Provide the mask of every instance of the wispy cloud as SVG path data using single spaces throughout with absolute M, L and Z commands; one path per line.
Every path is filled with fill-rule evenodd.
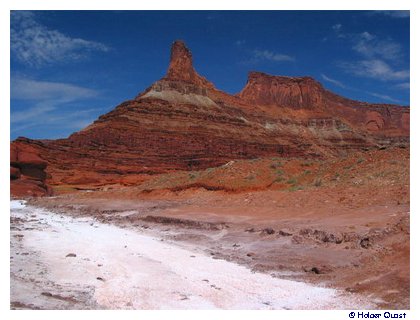
M 235 43 L 235 45 L 240 47 L 241 46 L 242 46 L 247 42 L 244 40 L 237 40 L 233 43 Z
M 339 81 L 329 77 L 324 74 L 321 74 L 321 78 L 328 82 L 329 82 L 341 88 L 347 88 L 343 83 Z
M 345 38 L 346 36 L 344 32 L 343 33 L 343 28 L 342 24 L 339 23 L 334 25 L 333 24 L 332 28 L 337 37 L 341 38 Z
M 11 11 L 11 46 L 12 56 L 21 62 L 28 65 L 37 67 L 42 65 L 51 64 L 64 61 L 75 60 L 83 58 L 91 51 L 102 51 L 104 52 L 110 50 L 107 46 L 101 43 L 78 38 L 73 38 L 64 34 L 57 30 L 50 29 L 37 21 L 36 16 L 33 12 L 23 11 Z
M 379 98 L 383 100 L 395 103 L 401 103 L 401 101 L 393 98 L 387 95 L 380 94 L 372 92 L 367 92 L 368 94 L 377 98 Z
M 355 43 L 352 48 L 357 52 L 367 58 L 379 57 L 384 59 L 393 61 L 402 57 L 402 52 L 401 45 L 390 39 L 380 39 L 376 36 L 366 31 L 361 33 L 353 36 Z
M 254 50 L 254 58 L 258 59 L 259 60 L 265 60 L 277 62 L 290 61 L 295 61 L 295 58 L 289 55 L 274 52 L 267 50 Z
M 351 73 L 358 76 L 370 78 L 385 81 L 407 80 L 410 76 L 409 70 L 396 70 L 384 61 L 377 59 L 370 60 L 364 60 L 353 62 L 342 62 L 338 65 L 343 68 L 345 72 Z
M 370 32 L 366 31 L 359 33 L 347 33 L 343 32 L 343 27 L 339 24 L 332 26 L 334 31 L 337 38 L 344 38 L 348 43 L 351 47 L 351 49 L 366 58 L 379 58 L 391 61 L 394 61 L 402 58 L 403 56 L 402 46 L 391 38 L 382 38 Z M 339 28 L 336 26 L 340 26 Z
M 405 82 L 403 83 L 397 84 L 396 87 L 400 89 L 410 89 L 410 84 L 409 82 Z
M 343 38 L 347 41 L 350 48 L 360 56 L 360 60 L 352 61 L 342 61 L 337 63 L 344 71 L 360 77 L 364 77 L 384 81 L 403 81 L 409 79 L 410 73 L 408 69 L 400 68 L 400 63 L 404 56 L 402 48 L 400 44 L 390 38 L 381 38 L 376 35 L 366 31 L 359 33 L 341 33 L 342 27 L 340 24 L 340 28 L 332 28 L 338 30 L 341 36 L 337 35 L 337 37 Z
M 101 109 L 97 108 L 92 108 L 80 110 L 75 107 L 84 101 L 98 96 L 98 92 L 94 90 L 70 84 L 57 82 L 40 81 L 31 79 L 16 78 L 12 78 L 11 83 L 11 99 L 18 101 L 22 104 L 27 106 L 22 110 L 16 111 L 12 111 L 10 117 L 12 133 L 31 128 L 44 126 L 73 129 L 75 130 L 80 129 L 94 120 Z
M 37 104 L 34 106 L 24 110 L 25 111 L 16 111 L 11 113 L 11 115 L 10 120 L 12 124 L 15 123 L 20 123 L 25 122 L 29 120 L 34 119 L 45 114 L 54 110 L 55 110 L 55 108 L 52 104 Z
M 12 123 L 11 132 L 15 133 L 20 131 L 37 127 L 45 127 L 75 130 L 79 130 L 87 126 L 93 122 L 97 118 L 97 114 L 101 109 L 97 108 L 95 109 L 90 109 L 81 111 L 73 112 L 65 112 L 64 114 L 58 115 L 54 113 L 46 113 L 41 116 L 39 115 L 31 117 L 29 121 L 21 121 Z
M 11 83 L 11 99 L 28 100 L 33 100 L 54 101 L 55 104 L 67 102 L 94 97 L 98 95 L 98 92 L 94 90 L 66 83 L 56 82 L 40 81 L 31 79 L 17 78 L 12 78 Z
M 394 103 L 401 103 L 401 101 L 393 98 L 391 96 L 374 92 L 366 91 L 367 90 L 362 90 L 352 87 L 344 85 L 343 83 L 339 81 L 329 77 L 324 74 L 321 74 L 321 78 L 328 82 L 329 82 L 341 88 L 357 92 L 359 92 L 370 95 L 377 98 L 381 99 L 382 101 L 386 101 Z

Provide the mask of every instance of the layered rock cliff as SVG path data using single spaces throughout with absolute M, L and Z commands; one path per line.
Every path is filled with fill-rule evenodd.
M 405 137 L 409 136 L 409 119 L 410 109 L 407 107 L 385 104 L 372 104 L 349 99 L 337 95 L 327 90 L 317 81 L 310 77 L 295 77 L 273 76 L 258 72 L 250 72 L 245 88 L 237 95 L 248 103 L 263 106 L 276 106 L 279 108 L 296 110 L 296 113 L 304 113 L 308 118 L 321 116 L 337 118 L 349 123 L 353 127 L 369 133 L 380 136 L 398 136 Z
M 251 73 L 245 88 L 235 97 L 216 89 L 214 85 L 195 71 L 190 50 L 180 41 L 175 41 L 172 47 L 167 74 L 133 99 L 122 103 L 110 112 L 100 117 L 89 126 L 65 139 L 42 141 L 19 139 L 12 143 L 12 148 L 17 145 L 31 148 L 47 163 L 48 183 L 55 185 L 65 184 L 86 185 L 115 183 L 134 184 L 141 182 L 146 175 L 176 170 L 193 170 L 217 166 L 234 159 L 268 157 L 330 157 L 361 148 L 371 148 L 381 144 L 408 143 L 409 129 L 409 108 L 387 105 L 372 105 L 340 97 L 324 89 L 320 83 L 309 77 L 295 78 L 271 76 L 260 73 Z

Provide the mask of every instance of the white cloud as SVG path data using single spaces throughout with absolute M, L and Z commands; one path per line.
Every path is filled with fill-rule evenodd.
M 410 84 L 409 82 L 405 82 L 403 83 L 397 84 L 396 87 L 400 89 L 410 89 Z
M 341 82 L 337 80 L 333 79 L 329 77 L 324 74 L 321 74 L 321 78 L 328 82 L 329 82 L 337 86 L 342 88 L 346 88 L 346 86 Z
M 372 92 L 367 92 L 369 95 L 379 98 L 383 100 L 389 101 L 395 103 L 399 103 L 402 101 L 393 98 L 387 95 L 380 94 Z
M 380 57 L 380 58 L 393 61 L 402 58 L 402 50 L 401 45 L 390 39 L 379 39 L 374 35 L 366 31 L 362 33 L 354 36 L 353 40 L 355 43 L 352 48 L 354 50 L 365 57 L 368 58 Z
M 107 46 L 101 43 L 77 38 L 73 38 L 64 34 L 57 30 L 50 29 L 38 22 L 34 13 L 26 11 L 11 11 L 11 48 L 12 56 L 21 62 L 31 66 L 38 66 L 71 60 L 76 60 L 85 57 L 88 51 L 102 51 L 104 52 L 110 50 Z
M 99 108 L 92 108 L 84 110 L 75 110 L 67 108 L 60 109 L 59 106 L 46 105 L 43 103 L 39 103 L 34 106 L 24 111 L 14 112 L 11 113 L 11 132 L 14 133 L 33 128 L 39 127 L 46 128 L 54 128 L 75 130 L 79 130 L 87 126 L 93 122 L 103 110 Z
M 344 86 L 340 81 L 333 79 L 321 73 L 321 77 L 325 80 L 345 89 L 364 93 L 380 99 L 383 100 L 394 103 L 401 103 L 401 101 L 393 98 L 391 96 L 374 92 L 367 91 L 354 88 L 348 86 Z M 401 87 L 406 84 L 402 83 Z
M 359 76 L 371 78 L 384 81 L 405 80 L 409 79 L 410 75 L 409 70 L 394 70 L 390 65 L 383 61 L 378 59 L 374 59 L 370 60 L 365 60 L 354 62 L 348 62 L 340 63 L 340 66 L 347 72 Z
M 54 110 L 56 108 L 52 105 L 48 104 L 38 104 L 33 107 L 20 111 L 12 112 L 11 115 L 10 119 L 11 123 L 21 123 L 36 118 Z
M 236 46 L 242 46 L 247 42 L 244 40 L 236 40 L 235 43 Z
M 254 50 L 254 56 L 256 59 L 263 60 L 267 60 L 276 62 L 287 61 L 295 61 L 295 58 L 291 56 L 285 54 L 277 53 L 271 51 L 265 50 Z
M 332 29 L 337 32 L 341 30 L 342 28 L 342 24 L 336 24 L 332 26 Z
M 339 24 L 332 27 L 339 38 L 345 38 L 349 43 L 352 50 L 360 55 L 361 60 L 349 62 L 340 62 L 337 64 L 347 72 L 361 77 L 365 77 L 385 81 L 390 81 L 407 80 L 410 76 L 409 70 L 403 69 L 396 67 L 401 65 L 404 55 L 402 46 L 391 38 L 381 38 L 376 35 L 366 31 L 359 33 L 341 33 L 342 26 Z M 376 14 L 374 11 L 368 14 Z
M 334 25 L 333 24 L 332 28 L 338 38 L 345 38 L 346 36 L 346 34 L 342 31 L 343 29 L 343 25 L 339 23 Z
M 35 80 L 18 78 L 12 78 L 11 83 L 11 99 L 28 100 L 40 100 L 49 101 L 53 100 L 55 104 L 60 103 L 68 102 L 76 100 L 90 98 L 95 96 L 99 93 L 94 90 L 66 83 L 56 82 L 39 81 Z
M 25 119 L 21 119 L 21 121 L 12 122 L 11 131 L 13 133 L 32 128 L 39 127 L 45 127 L 75 130 L 79 130 L 87 126 L 93 122 L 97 118 L 97 114 L 100 109 L 91 109 L 87 110 L 67 113 L 59 115 L 52 113 L 48 113 L 36 115 L 33 115 L 29 118 Z
M 57 82 L 39 81 L 31 79 L 12 78 L 11 83 L 11 98 L 14 100 L 19 100 L 22 105 L 28 105 L 24 109 L 17 111 L 11 111 L 10 119 L 11 125 L 11 132 L 15 133 L 27 129 L 37 127 L 45 127 L 66 128 L 74 130 L 80 129 L 93 121 L 102 109 L 95 108 L 80 110 L 74 107 L 80 102 L 97 96 L 98 92 L 94 90 L 70 84 Z
M 391 61 L 397 61 L 403 57 L 402 46 L 391 38 L 381 38 L 376 35 L 366 31 L 359 33 L 346 33 L 342 31 L 343 28 L 341 24 L 337 24 L 332 27 L 334 31 L 337 38 L 341 38 L 345 39 L 354 51 L 361 55 L 365 58 L 379 58 Z
M 366 31 L 364 33 L 363 31 L 360 35 L 360 37 L 361 39 L 369 41 L 369 40 L 373 40 L 375 37 L 374 35 Z

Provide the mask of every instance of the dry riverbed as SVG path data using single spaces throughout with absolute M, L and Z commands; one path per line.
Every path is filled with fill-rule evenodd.
M 199 247 L 172 241 L 168 238 L 101 222 L 91 217 L 74 217 L 28 205 L 24 201 L 12 200 L 11 208 L 11 309 L 18 309 L 348 309 L 375 308 L 376 304 L 366 299 L 363 295 L 298 281 L 283 279 L 255 271 L 236 263 L 214 258 Z

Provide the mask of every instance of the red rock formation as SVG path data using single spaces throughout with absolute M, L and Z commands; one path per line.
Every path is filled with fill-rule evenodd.
M 251 104 L 255 104 L 263 106 L 274 106 L 296 110 L 300 110 L 305 109 L 308 118 L 321 116 L 337 118 L 355 128 L 379 135 L 390 136 L 400 136 L 405 137 L 409 135 L 409 108 L 394 105 L 384 104 L 370 104 L 341 97 L 327 90 L 318 82 L 310 77 L 295 77 L 273 76 L 258 72 L 251 72 L 245 87 L 237 96 Z
M 37 149 L 23 142 L 23 138 L 21 143 L 16 141 L 11 145 L 10 152 L 10 168 L 11 190 L 11 194 L 16 197 L 37 196 L 49 195 L 52 191 L 46 186 L 45 181 L 47 176 L 45 170 L 47 166 L 47 162 L 43 160 L 39 157 Z
M 247 83 L 243 90 L 239 93 L 239 97 L 252 104 L 265 105 L 273 105 L 289 107 L 297 109 L 301 108 L 323 110 L 325 109 L 325 104 L 324 89 L 320 83 L 309 77 L 295 77 L 273 76 L 258 72 L 250 72 Z
M 173 43 L 171 50 L 170 62 L 167 74 L 164 79 L 168 80 L 177 81 L 181 81 L 201 87 L 209 88 L 214 89 L 214 85 L 202 76 L 198 75 L 193 66 L 192 54 L 183 41 L 178 40 Z
M 191 53 L 183 42 L 175 41 L 172 47 L 170 65 L 166 75 L 132 100 L 124 102 L 108 113 L 100 117 L 89 126 L 65 139 L 43 141 L 19 139 L 12 143 L 12 148 L 31 150 L 31 154 L 37 154 L 48 162 L 47 170 L 49 184 L 98 185 L 113 183 L 134 184 L 144 180 L 151 174 L 176 170 L 201 169 L 221 165 L 233 159 L 267 157 L 326 157 L 353 150 L 398 142 L 408 143 L 409 127 L 409 108 L 386 105 L 374 105 L 355 101 L 338 96 L 324 89 L 321 84 L 309 77 L 297 78 L 271 76 L 260 73 L 251 73 L 247 85 L 237 97 L 218 90 L 207 80 L 194 70 Z M 11 159 L 11 177 L 14 182 L 25 180 L 28 176 L 43 184 L 45 164 L 36 157 L 25 162 L 20 158 L 19 162 Z M 25 179 L 19 178 L 19 171 Z
M 366 127 L 368 131 L 378 131 L 382 130 L 385 124 L 384 118 L 382 116 L 379 112 L 375 111 L 368 111 L 366 114 Z

